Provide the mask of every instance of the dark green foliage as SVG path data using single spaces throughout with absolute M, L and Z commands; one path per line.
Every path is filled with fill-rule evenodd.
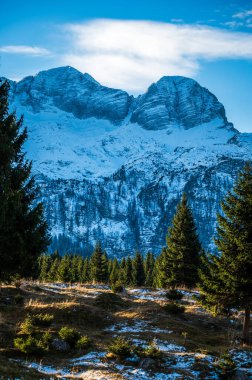
M 120 269 L 119 264 L 117 259 L 115 258 L 112 263 L 113 264 L 109 267 L 111 267 L 111 271 L 109 277 L 109 282 L 110 284 L 114 284 L 118 281 L 120 272 L 119 274 Z
M 117 356 L 124 358 L 130 356 L 132 351 L 132 345 L 130 341 L 122 337 L 116 337 L 108 348 L 108 351 L 112 353 Z
M 26 337 L 18 337 L 14 339 L 14 347 L 23 353 L 27 354 L 42 355 L 47 351 L 49 350 L 49 346 L 52 339 L 52 336 L 50 332 L 45 332 L 39 337 L 35 337 L 30 335 Z
M 236 365 L 232 358 L 229 354 L 223 354 L 219 359 L 216 364 L 217 371 L 218 371 L 220 378 L 227 379 L 233 374 L 236 369 Z
M 142 255 L 138 252 L 137 251 L 134 259 L 133 262 L 133 285 L 138 286 L 143 286 L 145 283 L 145 275 L 143 259 Z
M 116 310 L 121 308 L 127 306 L 127 302 L 122 299 L 118 294 L 110 293 L 100 293 L 96 298 L 95 303 L 97 306 L 106 310 Z
M 182 199 L 178 206 L 170 228 L 169 229 L 167 237 L 167 248 L 163 253 L 161 266 L 163 273 L 161 277 L 163 276 L 167 286 L 177 287 L 178 286 L 186 286 L 187 288 L 191 288 L 195 286 L 198 279 L 198 269 L 199 265 L 201 248 L 196 231 L 196 227 L 194 221 L 191 210 L 188 205 L 186 195 L 183 194 Z
M 125 284 L 126 286 L 130 286 L 133 285 L 133 266 L 132 261 L 130 257 L 128 257 L 126 261 L 125 268 Z
M 70 347 L 74 347 L 81 337 L 80 333 L 75 329 L 74 328 L 66 327 L 62 327 L 59 332 L 59 337 L 63 340 L 67 342 L 70 346 Z
M 46 327 L 50 326 L 52 323 L 54 318 L 53 315 L 47 313 L 45 314 L 36 314 L 31 316 L 33 325 L 37 326 Z
M 9 280 L 12 275 L 17 274 L 24 276 L 32 276 L 36 275 L 37 269 L 37 258 L 46 248 L 48 243 L 47 226 L 43 216 L 43 209 L 41 203 L 35 203 L 38 196 L 38 190 L 35 185 L 35 181 L 31 174 L 31 162 L 25 158 L 25 154 L 22 149 L 23 145 L 27 138 L 27 129 L 23 127 L 23 118 L 17 119 L 15 113 L 9 113 L 8 104 L 8 98 L 9 84 L 5 82 L 0 85 L 0 242 L 0 258 L 1 262 L 0 273 L 0 279 L 5 280 Z
M 169 303 L 163 306 L 164 310 L 170 314 L 183 314 L 185 311 L 185 307 L 181 305 L 179 305 L 175 303 Z
M 81 349 L 85 349 L 89 347 L 90 347 L 91 343 L 90 338 L 86 336 L 82 336 L 76 343 L 76 348 Z
M 172 290 L 169 290 L 166 294 L 167 299 L 171 301 L 178 301 L 182 299 L 183 298 L 183 294 L 179 291 L 175 289 L 170 289 Z
M 232 308 L 240 310 L 245 310 L 245 316 L 243 332 L 243 338 L 245 342 L 249 342 L 249 329 L 250 311 L 252 307 L 252 166 L 248 163 L 239 175 L 238 179 L 234 187 L 233 191 L 229 192 L 222 204 L 222 214 L 218 216 L 218 223 L 217 236 L 215 241 L 218 251 L 218 255 L 213 256 L 205 255 L 202 258 L 202 267 L 200 273 L 200 286 L 203 293 L 202 303 L 216 313 L 220 313 L 225 312 Z
M 108 278 L 108 264 L 107 257 L 106 253 L 103 253 L 101 245 L 98 241 L 90 261 L 91 268 L 91 279 L 94 281 L 99 283 L 106 282 Z
M 115 282 L 117 283 L 111 285 L 111 290 L 115 293 L 122 293 L 124 288 L 121 282 L 119 281 Z
M 145 277 L 145 286 L 150 287 L 154 286 L 153 285 L 154 279 L 154 274 L 155 260 L 154 255 L 150 252 L 148 252 L 144 263 Z
M 157 347 L 156 346 L 154 342 L 152 342 L 148 347 L 143 350 L 142 355 L 142 356 L 147 357 L 154 359 L 158 359 L 162 357 L 163 355 L 162 351 Z
M 20 329 L 20 333 L 23 334 L 31 334 L 35 331 L 35 327 L 33 321 L 33 319 L 31 315 L 28 315 L 22 323 L 21 322 Z

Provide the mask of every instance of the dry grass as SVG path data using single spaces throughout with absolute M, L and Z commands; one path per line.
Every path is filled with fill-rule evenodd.
M 214 318 L 207 314 L 198 312 L 199 306 L 191 303 L 186 304 L 186 311 L 184 315 L 170 315 L 162 309 L 163 301 L 156 301 L 140 300 L 123 296 L 122 301 L 118 302 L 115 308 L 106 308 L 91 295 L 95 292 L 107 294 L 111 292 L 106 289 L 94 289 L 88 285 L 71 288 L 63 289 L 58 293 L 54 293 L 37 283 L 29 283 L 19 290 L 12 286 L 1 286 L 1 299 L 10 299 L 10 303 L 6 305 L 0 302 L 0 374 L 7 374 L 14 379 L 17 372 L 19 379 L 35 379 L 42 378 L 35 375 L 33 371 L 18 374 L 18 364 L 9 364 L 8 357 L 18 357 L 12 345 L 13 339 L 18 330 L 18 327 L 29 313 L 50 313 L 55 317 L 50 330 L 55 333 L 63 326 L 75 327 L 81 334 L 89 336 L 93 342 L 95 351 L 100 349 L 105 350 L 112 340 L 112 333 L 104 331 L 105 327 L 120 323 L 131 325 L 140 320 L 145 321 L 151 328 L 172 331 L 172 333 L 162 332 L 155 334 L 146 330 L 135 334 L 139 339 L 150 340 L 156 336 L 162 340 L 186 346 L 188 350 L 194 351 L 198 350 L 220 354 L 230 347 L 230 339 L 238 333 L 235 329 L 229 329 L 226 319 Z M 64 365 L 64 361 L 71 353 L 54 355 L 54 363 Z M 24 298 L 24 305 L 15 305 L 13 301 L 16 294 L 21 294 Z M 49 355 L 46 360 L 50 362 Z M 90 372 L 90 380 L 93 374 Z

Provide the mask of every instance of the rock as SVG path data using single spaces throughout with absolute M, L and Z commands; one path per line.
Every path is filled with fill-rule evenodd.
M 52 347 L 58 351 L 65 352 L 65 351 L 69 351 L 70 349 L 70 345 L 66 342 L 60 339 L 56 338 L 52 340 Z
M 157 361 L 151 358 L 145 358 L 143 359 L 142 359 L 139 365 L 142 369 L 146 370 L 155 368 L 157 365 Z

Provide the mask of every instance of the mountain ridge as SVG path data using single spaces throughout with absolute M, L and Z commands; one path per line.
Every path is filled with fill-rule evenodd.
M 145 94 L 134 97 L 121 90 L 104 87 L 88 74 L 82 74 L 69 66 L 41 72 L 34 77 L 28 77 L 17 83 L 11 83 L 10 106 L 19 115 L 24 114 L 30 138 L 25 146 L 41 189 L 41 198 L 44 202 L 46 216 L 53 235 L 51 250 L 59 246 L 62 252 L 72 250 L 91 251 L 96 240 L 101 240 L 110 255 L 119 256 L 131 253 L 136 249 L 158 252 L 165 243 L 165 235 L 177 203 L 183 191 L 187 192 L 196 220 L 201 240 L 205 248 L 211 247 L 216 224 L 216 214 L 219 210 L 219 202 L 231 187 L 238 171 L 252 155 L 252 134 L 241 134 L 227 119 L 224 107 L 215 96 L 192 79 L 181 77 L 164 77 L 149 87 Z

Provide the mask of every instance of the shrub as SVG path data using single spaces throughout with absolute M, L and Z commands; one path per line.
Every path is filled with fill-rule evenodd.
M 173 289 L 169 290 L 166 294 L 166 298 L 171 301 L 178 301 L 182 299 L 183 298 L 183 294 L 179 291 L 175 289 Z
M 102 293 L 98 295 L 95 301 L 96 306 L 106 310 L 115 310 L 128 305 L 128 303 L 121 298 L 118 294 L 110 293 Z
M 124 288 L 122 284 L 120 283 L 122 282 L 117 281 L 116 283 L 111 285 L 111 290 L 112 288 L 113 293 L 122 293 Z
M 80 349 L 84 349 L 88 348 L 91 344 L 90 338 L 86 336 L 83 336 L 77 341 L 76 346 L 76 347 Z
M 132 348 L 133 348 L 129 340 L 126 339 L 122 337 L 117 337 L 108 348 L 109 352 L 112 353 L 117 356 L 122 357 L 126 357 L 131 355 Z
M 19 337 L 14 339 L 14 347 L 23 353 L 30 354 L 43 354 L 46 350 L 46 349 L 42 341 L 43 340 L 39 340 L 31 336 L 29 336 L 25 338 L 21 338 Z
M 79 339 L 81 338 L 80 334 L 76 329 L 68 327 L 62 327 L 59 332 L 59 336 L 62 340 L 67 342 L 71 347 L 74 347 Z
M 216 365 L 217 367 L 217 371 L 218 371 L 220 375 L 225 377 L 233 373 L 236 369 L 236 365 L 232 358 L 229 354 L 223 354 L 219 359 Z
M 32 318 L 29 314 L 21 324 L 20 327 L 20 332 L 23 334 L 32 334 L 34 331 L 33 319 Z
M 155 343 L 152 342 L 143 352 L 144 356 L 149 357 L 153 359 L 157 359 L 162 357 L 162 353 L 158 347 L 156 347 Z
M 14 297 L 14 301 L 16 305 L 22 305 L 24 302 L 24 297 L 20 294 L 16 294 Z
M 49 314 L 36 314 L 32 316 L 33 324 L 37 326 L 45 327 L 50 326 L 54 318 L 53 315 Z
M 171 314 L 181 314 L 185 312 L 185 307 L 180 305 L 178 305 L 174 303 L 169 303 L 164 306 L 163 307 L 165 311 Z

